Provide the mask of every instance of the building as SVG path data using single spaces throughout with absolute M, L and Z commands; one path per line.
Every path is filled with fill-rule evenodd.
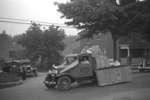
M 125 65 L 127 64 L 138 65 L 142 62 L 142 58 L 145 57 L 150 58 L 150 43 L 146 42 L 145 40 L 141 39 L 141 35 L 136 33 L 135 32 L 133 35 L 132 33 L 132 36 L 125 37 L 121 37 L 121 38 L 117 40 L 117 58 L 121 63 L 121 64 Z M 84 39 L 80 41 L 81 50 L 84 46 L 89 45 L 98 45 L 103 48 L 105 48 L 105 49 L 107 53 L 106 53 L 108 58 L 113 58 L 113 41 L 111 33 L 105 33 L 107 34 L 102 34 L 98 36 L 94 36 L 93 39 Z M 136 34 L 136 38 L 135 35 L 135 34 Z
M 150 57 L 150 43 L 147 42 L 147 41 L 140 39 L 135 39 L 137 40 L 133 39 L 129 39 L 128 37 L 123 37 L 119 39 L 118 48 L 119 50 L 118 55 L 119 59 L 123 64 L 128 63 L 132 64 L 133 65 L 140 65 L 142 63 L 142 59 L 145 58 L 149 59 Z

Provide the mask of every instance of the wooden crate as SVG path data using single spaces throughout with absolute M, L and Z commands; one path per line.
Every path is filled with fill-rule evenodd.
M 96 70 L 96 74 L 98 82 L 98 85 L 101 86 L 109 85 L 114 84 L 125 82 L 131 81 L 132 80 L 130 67 L 128 66 L 120 66 L 118 67 L 114 67 L 104 68 Z
M 128 82 L 132 80 L 132 75 L 131 68 L 128 66 L 124 66 L 126 67 L 122 67 L 122 76 L 123 82 Z
M 109 69 L 105 69 L 103 70 L 97 70 L 96 73 L 97 78 L 98 82 L 99 87 L 100 86 L 103 86 L 113 84 L 111 83 L 110 74 L 110 70 Z
M 96 57 L 97 70 L 98 69 L 109 67 L 109 62 L 107 57 L 105 56 L 100 56 Z
M 117 67 L 109 69 L 112 71 L 110 71 L 110 75 L 112 83 L 113 84 L 120 83 L 122 81 L 122 77 L 121 68 L 120 67 Z

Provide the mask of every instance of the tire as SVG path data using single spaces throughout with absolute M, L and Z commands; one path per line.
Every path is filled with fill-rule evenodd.
M 44 85 L 49 89 L 52 88 L 47 84 Z
M 35 70 L 32 71 L 32 76 L 37 77 L 37 71 Z
M 57 84 L 57 88 L 60 90 L 67 90 L 71 88 L 71 79 L 67 76 L 63 76 L 59 78 L 58 77 Z
M 51 85 L 51 86 L 47 84 L 44 85 L 49 89 L 51 88 L 55 88 L 55 85 Z
M 34 76 L 37 77 L 37 72 L 36 73 L 35 71 Z

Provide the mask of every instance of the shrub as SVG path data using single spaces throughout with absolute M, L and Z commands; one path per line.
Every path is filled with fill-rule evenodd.
M 18 75 L 15 73 L 7 73 L 3 72 L 1 73 L 0 74 L 0 83 L 7 82 L 15 82 L 20 80 L 20 76 L 19 78 Z

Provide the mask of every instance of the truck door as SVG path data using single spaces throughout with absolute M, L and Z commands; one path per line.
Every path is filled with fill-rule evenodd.
M 86 56 L 81 56 L 79 59 L 79 76 L 82 77 L 86 77 L 93 76 L 93 71 L 91 61 L 89 56 L 85 55 Z

